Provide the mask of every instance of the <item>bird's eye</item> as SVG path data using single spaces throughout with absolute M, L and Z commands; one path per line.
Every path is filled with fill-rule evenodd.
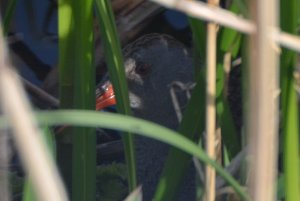
M 151 70 L 151 65 L 149 64 L 142 63 L 136 66 L 138 67 L 135 68 L 135 72 L 140 75 L 144 76 L 148 74 L 149 74 L 149 73 Z

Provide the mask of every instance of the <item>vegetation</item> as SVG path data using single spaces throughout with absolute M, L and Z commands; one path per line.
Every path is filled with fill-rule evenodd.
M 33 121 L 37 121 L 42 127 L 43 138 L 41 143 L 47 148 L 51 161 L 57 161 L 70 199 L 79 201 L 104 200 L 123 200 L 125 195 L 135 192 L 128 200 L 140 200 L 140 192 L 137 185 L 134 140 L 134 135 L 141 135 L 161 141 L 172 146 L 154 197 L 154 201 L 169 201 L 174 200 L 179 185 L 193 155 L 195 164 L 212 167 L 220 177 L 218 181 L 225 181 L 235 192 L 225 193 L 224 199 L 232 201 L 232 196 L 239 196 L 240 200 L 263 200 L 266 196 L 270 200 L 300 201 L 300 166 L 298 93 L 296 89 L 299 80 L 297 53 L 300 49 L 300 39 L 287 35 L 295 42 L 291 45 L 283 40 L 280 34 L 288 34 L 299 35 L 300 0 L 280 1 L 279 24 L 282 33 L 263 33 L 263 28 L 256 25 L 258 16 L 264 22 L 273 17 L 260 15 L 259 3 L 240 1 L 225 1 L 227 12 L 223 13 L 217 9 L 213 9 L 210 15 L 202 16 L 200 8 L 207 8 L 201 2 L 197 8 L 195 1 L 187 1 L 194 4 L 194 10 L 188 10 L 183 6 L 170 4 L 169 1 L 156 1 L 167 7 L 181 11 L 187 14 L 193 41 L 193 50 L 196 84 L 177 131 L 173 131 L 162 126 L 133 117 L 131 112 L 120 41 L 110 0 L 79 0 L 75 1 L 61 0 L 57 3 L 58 9 L 59 78 L 60 102 L 59 109 L 55 111 L 31 111 L 34 115 Z M 114 88 L 117 101 L 116 109 L 119 114 L 101 113 L 95 111 L 95 60 L 94 43 L 99 30 L 109 75 Z M 96 157 L 96 131 L 98 127 L 121 131 L 125 155 L 125 163 L 119 163 L 97 166 Z M 271 83 L 253 84 L 256 76 L 258 82 L 262 72 L 252 66 L 257 64 L 253 56 L 257 52 L 262 52 L 268 45 L 262 47 L 254 41 L 266 35 L 273 40 L 270 63 L 275 65 L 263 67 L 273 69 L 274 74 L 269 75 L 274 81 L 274 87 L 280 91 L 280 100 L 277 99 L 279 92 L 275 91 L 272 97 L 267 94 L 259 94 L 262 88 Z M 24 201 L 43 200 L 34 178 L 29 175 L 25 178 L 9 172 L 12 194 L 20 196 L 20 190 Z M 206 107 L 215 107 L 217 128 L 215 133 L 219 133 L 217 141 L 221 144 L 218 153 L 220 157 L 212 156 L 205 151 L 206 140 L 203 136 L 207 129 Z M 243 116 L 237 120 L 232 112 L 234 105 L 230 105 L 228 98 L 228 78 L 238 68 L 242 75 L 237 82 L 238 87 L 243 90 L 242 99 Z M 204 68 L 209 62 L 208 52 L 212 51 L 207 42 L 209 35 L 207 28 L 212 21 L 218 23 L 216 46 L 215 69 Z M 197 199 L 209 199 L 208 194 L 212 192 L 217 197 L 223 195 L 224 187 L 217 189 L 207 189 L 197 167 Z M 208 106 L 206 93 L 207 74 L 211 70 L 216 72 L 214 106 Z M 0 90 L 0 106 L 4 113 L 0 118 L 0 128 L 14 127 L 15 123 L 5 109 L 6 99 L 1 102 L 1 97 L 9 93 L 3 86 Z M 2 30 L 3 35 L 7 36 L 17 1 L 9 1 L 4 14 Z M 264 178 L 257 179 L 261 169 L 265 169 L 272 173 L 266 192 L 259 194 L 257 188 Z M 71 126 L 55 137 L 51 127 L 58 125 L 66 125 Z M 257 114 L 253 111 L 263 111 L 266 101 L 275 111 L 267 111 L 272 117 Z M 0 58 L 1 70 L 6 68 L 5 57 L 5 47 L 0 47 Z M 229 166 L 236 166 L 235 160 L 242 156 L 235 174 L 239 173 L 239 177 L 233 177 Z M 256 157 L 261 153 L 268 153 L 265 158 L 260 158 L 266 166 L 252 165 L 260 160 Z M 271 140 L 262 142 L 265 149 L 261 149 L 257 140 L 262 138 L 257 133 Z M 231 64 L 240 58 L 243 62 L 237 66 L 232 68 Z M 230 18 L 223 20 L 231 12 L 237 19 Z M 264 134 L 259 129 L 271 125 Z M 251 156 L 245 156 L 245 150 L 249 148 Z M 260 98 L 253 98 L 253 90 Z M 56 187 L 63 191 L 63 186 L 53 186 Z M 283 47 L 278 55 L 279 45 Z M 243 125 L 236 125 L 240 119 Z M 26 172 L 29 168 L 24 162 Z M 241 22 L 235 24 L 229 20 Z M 253 100 L 257 108 L 253 109 Z M 259 118 L 261 124 L 255 124 Z M 263 56 L 256 56 L 259 61 Z M 248 7 L 255 7 L 252 11 Z M 7 84 L 3 80 L 0 84 Z M 61 200 L 65 200 L 62 193 Z

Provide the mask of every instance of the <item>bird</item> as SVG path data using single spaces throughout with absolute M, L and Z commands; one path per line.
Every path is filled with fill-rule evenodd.
M 185 45 L 169 35 L 163 34 L 152 33 L 142 36 L 129 44 L 122 50 L 124 58 L 124 68 L 128 86 L 130 106 L 135 117 L 141 118 L 164 126 L 173 130 L 177 130 L 180 122 L 177 113 L 177 109 L 174 105 L 174 100 L 171 95 L 171 90 L 174 83 L 181 83 L 187 86 L 194 81 L 194 76 L 193 59 L 190 51 Z M 148 201 L 152 200 L 168 153 L 169 146 L 158 141 L 136 135 L 135 140 L 138 182 L 143 188 L 143 200 Z M 240 66 L 232 69 L 229 74 L 228 93 L 228 98 L 230 109 L 233 114 L 234 122 L 238 132 L 242 128 L 241 89 L 240 85 L 241 79 L 241 70 Z M 108 79 L 104 78 L 96 87 L 96 110 L 102 110 L 112 105 L 116 104 L 113 88 Z M 177 201 L 190 201 L 195 200 L 195 184 L 194 180 L 195 176 L 193 168 L 190 168 L 183 185 L 176 198 Z M 188 101 L 184 92 L 179 94 L 178 99 L 181 111 L 183 111 Z M 57 93 L 57 88 L 58 84 L 52 84 L 48 91 Z M 49 73 L 49 79 L 54 74 Z
M 180 42 L 169 35 L 152 33 L 143 36 L 126 46 L 123 50 L 125 73 L 129 91 L 129 100 L 131 109 L 134 116 L 140 118 L 153 122 L 174 130 L 178 130 L 179 122 L 170 92 L 173 83 L 189 84 L 194 82 L 194 76 L 193 61 L 189 50 Z M 137 175 L 138 183 L 142 185 L 143 193 L 143 200 L 148 201 L 152 200 L 168 153 L 169 146 L 156 140 L 140 136 L 136 136 L 135 141 L 137 168 Z M 96 96 L 97 111 L 115 103 L 114 96 L 112 88 L 107 86 L 107 81 L 106 83 L 107 90 L 103 90 L 103 85 L 97 87 L 98 92 Z M 195 190 L 194 173 L 189 173 L 183 187 L 177 197 L 177 201 L 190 201 L 195 200 Z M 179 104 L 183 110 L 187 103 L 187 98 L 181 93 L 178 98 Z M 103 92 L 106 92 L 104 96 Z

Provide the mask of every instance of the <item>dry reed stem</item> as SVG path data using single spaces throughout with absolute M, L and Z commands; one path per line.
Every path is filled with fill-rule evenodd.
M 274 31 L 273 37 L 275 42 L 282 46 L 298 52 L 300 52 L 300 37 L 290 34 L 284 32 Z
M 255 28 L 254 24 L 250 21 L 236 15 L 231 12 L 226 10 L 227 9 L 222 9 L 218 7 L 213 7 L 208 5 L 208 4 L 198 1 L 192 0 L 186 1 L 188 0 L 151 0 L 162 5 L 166 7 L 178 10 L 183 12 L 193 17 L 209 21 L 214 22 L 220 25 L 232 28 L 238 31 L 249 34 L 255 32 Z
M 277 169 L 277 145 L 278 141 L 277 137 L 278 133 L 278 110 L 279 106 L 278 101 L 279 97 L 278 80 L 278 50 L 273 39 L 273 33 L 274 29 L 278 24 L 277 1 L 269 0 L 256 0 L 251 3 L 251 7 L 252 15 L 257 26 L 257 33 L 252 35 L 250 44 L 249 95 L 249 103 L 247 123 L 247 131 L 249 135 L 250 149 L 250 153 L 253 157 L 250 163 L 250 173 L 249 192 L 254 201 L 271 201 L 275 200 L 275 191 L 274 187 Z
M 2 30 L 0 27 L 0 88 L 1 106 L 9 121 L 17 148 L 25 167 L 39 200 L 44 201 L 64 201 L 68 200 L 65 190 L 56 167 L 43 141 L 41 132 L 39 130 L 33 116 L 27 99 L 24 91 L 22 88 L 21 83 L 16 74 L 9 65 L 7 52 L 4 44 L 4 40 L 2 34 Z
M 238 16 L 227 10 L 217 7 L 212 7 L 202 2 L 191 0 L 192 1 L 182 0 L 151 0 L 162 5 L 169 8 L 184 12 L 186 14 L 202 20 L 211 21 L 223 26 L 235 29 L 236 30 L 248 34 L 254 33 L 256 30 L 254 23 L 251 21 Z M 299 37 L 283 32 L 274 31 L 274 39 L 278 44 L 295 51 L 300 52 L 300 37 Z M 274 28 L 275 31 L 278 28 Z
M 207 68 L 206 75 L 207 79 L 206 92 L 206 148 L 207 155 L 214 160 L 216 159 L 216 151 L 215 147 L 216 137 L 216 109 L 215 105 L 216 95 L 216 55 L 217 37 L 217 33 L 218 25 L 212 22 L 207 24 Z M 206 166 L 205 185 L 205 201 L 215 201 L 215 188 L 216 176 L 215 169 L 208 165 Z M 211 7 L 217 7 L 219 3 L 218 0 L 209 0 L 208 2 Z
M 31 92 L 37 97 L 41 100 L 42 100 L 48 104 L 50 106 L 59 108 L 59 100 L 53 96 L 46 92 L 42 89 L 33 84 L 27 80 L 23 78 L 18 78 L 21 79 L 23 83 L 25 88 L 30 92 Z

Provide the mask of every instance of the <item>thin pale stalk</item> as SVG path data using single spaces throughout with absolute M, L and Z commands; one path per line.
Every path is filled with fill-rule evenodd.
M 250 34 L 251 33 L 255 32 L 255 27 L 252 21 L 247 20 L 234 14 L 233 13 L 221 8 L 209 6 L 209 5 L 200 1 L 190 0 L 191 1 L 181 0 L 151 0 L 153 1 L 169 8 L 170 8 L 183 12 L 192 17 L 205 20 L 214 22 L 220 25 L 235 29 L 236 30 L 241 32 Z
M 252 21 L 246 20 L 242 18 L 235 15 L 231 12 L 221 8 L 213 8 L 202 2 L 191 1 L 181 0 L 151 0 L 169 8 L 175 9 L 182 12 L 186 13 L 188 15 L 196 18 L 214 22 L 220 25 L 234 29 L 243 33 L 250 34 L 255 32 L 255 27 Z M 299 37 L 283 32 L 278 32 L 277 29 L 274 33 L 274 39 L 278 44 L 296 51 L 300 52 L 300 41 Z
M 249 97 L 248 124 L 247 129 L 250 145 L 250 153 L 253 157 L 250 163 L 250 177 L 249 188 L 252 198 L 257 201 L 272 201 L 276 199 L 274 186 L 277 173 L 277 160 L 278 126 L 279 92 L 278 71 L 278 52 L 272 39 L 273 29 L 278 26 L 277 1 L 268 0 L 262 1 L 258 0 L 251 3 L 252 15 L 257 27 L 257 32 L 251 36 L 250 49 L 250 59 L 249 79 L 250 83 L 249 88 Z
M 56 152 L 55 147 L 55 142 L 53 133 L 47 128 L 43 129 L 43 136 L 42 134 L 43 140 L 47 145 L 48 149 L 48 151 L 51 155 L 51 156 L 55 161 L 55 156 Z M 22 201 L 38 201 L 36 194 L 32 185 L 32 183 L 28 177 L 27 175 L 26 181 L 23 187 L 23 192 Z
M 216 159 L 216 152 L 215 148 L 216 136 L 216 107 L 215 103 L 216 97 L 216 62 L 217 58 L 216 57 L 217 35 L 217 24 L 213 23 L 209 23 L 207 26 L 207 60 L 206 58 L 207 63 L 206 78 L 207 76 L 206 95 L 206 149 L 208 156 L 214 160 Z M 215 170 L 211 167 L 206 165 L 205 189 L 205 201 L 215 201 L 215 183 L 216 175 Z M 211 0 L 207 2 L 213 6 L 218 6 L 218 1 Z
M 4 42 L 2 34 L 2 30 L 0 30 L 0 76 L 0 89 L 1 105 L 10 123 L 13 133 L 13 137 L 22 160 L 24 164 L 25 168 L 31 179 L 33 186 L 40 201 L 50 201 L 55 200 L 60 201 L 64 201 L 68 200 L 65 190 L 57 169 L 47 150 L 46 145 L 43 141 L 41 136 L 41 132 L 37 127 L 35 119 L 32 114 L 30 106 L 23 89 L 22 88 L 21 83 L 16 74 L 9 65 L 9 62 L 7 56 L 7 51 L 4 46 Z
M 280 45 L 291 50 L 293 50 L 299 52 L 300 52 L 300 37 L 295 35 L 289 34 L 285 32 L 280 32 L 276 30 L 274 33 L 274 38 L 275 42 L 276 42 Z

